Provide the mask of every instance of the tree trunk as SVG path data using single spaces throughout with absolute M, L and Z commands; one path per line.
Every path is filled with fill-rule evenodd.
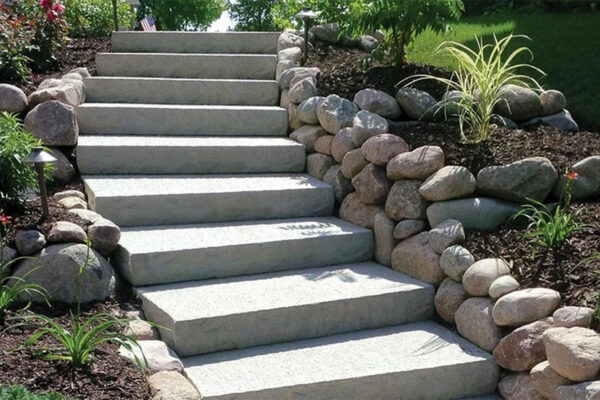
M 113 12 L 114 29 L 115 31 L 119 31 L 118 9 L 117 2 L 119 0 L 112 0 Z

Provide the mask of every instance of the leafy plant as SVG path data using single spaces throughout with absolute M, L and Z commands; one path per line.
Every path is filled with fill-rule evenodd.
M 100 37 L 110 35 L 114 28 L 113 3 L 106 0 L 66 0 L 65 4 L 66 8 L 64 16 L 67 23 L 70 35 L 76 37 Z M 135 15 L 131 9 L 129 3 L 122 1 L 117 1 L 117 22 L 119 26 L 129 26 L 135 18 Z
M 448 90 L 455 90 L 463 93 L 459 98 L 451 97 L 440 102 L 438 112 L 451 105 L 457 108 L 461 135 L 464 142 L 471 143 L 477 143 L 485 140 L 493 133 L 495 126 L 492 122 L 495 107 L 504 100 L 502 96 L 503 87 L 510 84 L 527 87 L 541 88 L 537 80 L 522 72 L 527 70 L 544 75 L 543 71 L 527 63 L 514 63 L 517 58 L 524 54 L 529 54 L 532 60 L 534 56 L 527 47 L 519 47 L 505 56 L 511 47 L 512 40 L 516 38 L 530 39 L 526 36 L 511 34 L 499 40 L 495 35 L 493 43 L 484 44 L 482 39 L 476 38 L 477 48 L 474 50 L 460 43 L 450 41 L 441 43 L 435 53 L 442 53 L 456 60 L 458 67 L 449 79 L 430 75 L 416 75 L 407 79 L 409 85 L 422 80 L 434 80 L 442 83 L 447 86 Z
M 34 170 L 20 161 L 30 153 L 33 147 L 41 145 L 41 141 L 25 131 L 21 122 L 16 116 L 2 111 L 0 114 L 0 206 L 4 205 L 14 205 L 19 202 L 23 193 L 37 187 L 37 178 Z M 52 169 L 51 167 L 47 172 L 47 178 L 50 178 Z
M 463 9 L 463 4 L 461 0 L 431 0 L 425 1 L 403 0 L 373 0 L 369 1 L 356 1 L 352 3 L 349 15 L 349 32 L 358 35 L 380 29 L 386 32 L 386 37 L 375 54 L 378 58 L 394 65 L 406 64 L 406 50 L 416 35 L 428 29 L 438 32 L 443 32 L 450 29 L 449 23 L 458 19 Z
M 137 19 L 142 20 L 146 15 L 152 14 L 161 30 L 182 30 L 205 29 L 214 21 L 217 20 L 226 9 L 225 0 L 140 0 Z
M 0 399 L 5 400 L 70 400 L 70 398 L 67 398 L 57 393 L 39 393 L 41 394 L 32 393 L 23 386 L 19 385 L 11 385 L 9 386 L 0 384 Z
M 332 22 L 336 22 L 343 28 L 348 28 L 350 15 L 352 8 L 352 4 L 357 0 L 288 0 L 286 1 L 279 1 L 273 6 L 271 11 L 274 22 L 278 29 L 293 28 L 302 28 L 302 22 L 296 19 L 295 15 L 304 8 L 308 7 L 317 12 L 319 16 L 317 21 L 321 23 Z
M 279 3 L 277 0 L 242 0 L 234 1 L 228 0 L 229 16 L 237 22 L 234 30 L 243 31 L 275 31 L 278 29 L 273 18 L 272 7 Z
M 13 10 L 8 6 L 0 4 L 0 78 L 14 80 L 18 80 L 22 82 L 27 82 L 30 72 L 28 63 L 32 60 L 24 54 L 34 49 L 32 46 L 33 32 L 26 17 L 23 16 L 19 17 L 13 14 Z

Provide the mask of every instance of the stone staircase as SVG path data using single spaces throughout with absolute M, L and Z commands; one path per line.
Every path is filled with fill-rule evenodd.
M 275 78 L 277 33 L 149 33 L 125 32 L 113 34 L 113 54 L 97 54 L 98 77 L 85 79 L 87 103 L 78 108 L 81 135 L 76 155 L 92 208 L 123 227 L 121 245 L 113 261 L 123 276 L 138 288 L 146 317 L 164 327 L 161 336 L 182 358 L 186 373 L 206 399 L 452 399 L 493 393 L 499 372 L 490 355 L 431 321 L 434 288 L 372 262 L 374 242 L 372 232 L 333 217 L 334 199 L 332 187 L 304 174 L 305 148 L 287 138 L 287 112 L 277 106 L 279 90 Z

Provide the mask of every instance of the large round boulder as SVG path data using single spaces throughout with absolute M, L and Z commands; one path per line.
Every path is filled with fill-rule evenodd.
M 368 111 L 358 111 L 353 120 L 352 131 L 353 129 L 353 139 L 356 146 L 360 146 L 371 137 L 389 132 L 389 125 L 386 119 L 378 115 Z
M 467 168 L 460 166 L 447 166 L 440 169 L 428 178 L 419 189 L 419 193 L 428 200 L 437 202 L 457 198 L 468 196 L 474 192 L 476 188 L 476 179 Z
M 423 232 L 419 234 L 402 241 L 396 246 L 392 253 L 391 260 L 393 269 L 419 280 L 439 286 L 446 277 L 439 265 L 439 256 L 429 243 L 429 232 Z
M 542 111 L 542 105 L 540 97 L 536 92 L 531 89 L 509 84 L 511 85 L 506 85 L 500 89 L 500 100 L 496 105 L 494 109 L 496 113 L 509 118 L 515 121 L 524 121 L 540 115 Z
M 488 258 L 477 261 L 467 269 L 462 278 L 463 283 L 467 292 L 473 296 L 487 296 L 491 285 L 499 277 L 510 274 L 510 267 L 504 260 L 497 258 Z
M 385 202 L 391 189 L 392 183 L 387 177 L 384 169 L 373 164 L 369 163 L 365 168 L 352 179 L 352 184 L 362 202 L 369 204 L 376 204 Z
M 439 170 L 444 166 L 445 157 L 441 148 L 437 146 L 422 146 L 410 152 L 401 153 L 391 159 L 387 166 L 387 173 L 389 178 L 393 180 L 406 179 L 425 179 Z
M 499 326 L 520 326 L 540 319 L 550 315 L 555 311 L 559 304 L 561 299 L 560 293 L 554 290 L 545 288 L 530 288 L 512 292 L 498 299 L 494 306 L 493 314 L 494 320 Z
M 340 207 L 339 214 L 341 219 L 348 221 L 365 228 L 373 229 L 376 215 L 384 209 L 381 205 L 369 204 L 362 202 L 357 194 L 354 192 L 346 196 Z
M 405 219 L 422 220 L 426 218 L 426 212 L 429 202 L 422 197 L 418 192 L 418 188 L 422 182 L 417 180 L 399 180 L 393 184 L 390 191 L 385 204 L 386 211 L 391 218 L 400 221 Z
M 59 101 L 51 100 L 38 105 L 31 111 L 27 114 L 24 123 L 25 129 L 42 141 L 45 146 L 75 146 L 77 143 L 79 131 L 74 108 Z
M 23 91 L 17 87 L 12 85 L 4 84 L 0 84 L 0 111 L 5 111 L 11 113 L 20 113 L 26 110 L 28 106 L 28 101 L 27 97 Z
M 501 329 L 494 322 L 492 316 L 492 304 L 490 298 L 474 297 L 463 302 L 456 312 L 455 317 L 457 328 L 460 334 L 486 351 L 492 351 L 499 342 L 502 337 Z
M 465 229 L 469 229 L 485 231 L 489 231 L 496 228 L 517 212 L 519 208 L 516 204 L 500 200 L 487 198 L 466 198 L 433 203 L 427 210 L 427 217 L 431 226 L 435 226 L 447 219 L 455 219 L 460 221 Z
M 424 119 L 431 119 L 435 113 L 438 103 L 436 99 L 428 93 L 424 91 L 411 87 L 404 87 L 399 90 L 395 96 L 398 102 L 408 117 L 415 120 Z
M 374 89 L 364 89 L 356 93 L 354 100 L 361 110 L 365 110 L 379 115 L 385 118 L 394 120 L 399 118 L 402 113 L 397 101 L 394 97 L 382 91 Z
M 597 378 L 600 371 L 600 335 L 593 330 L 580 327 L 566 328 L 560 327 L 547 330 L 543 336 L 543 341 L 545 346 L 547 358 L 552 369 L 561 375 L 573 381 L 584 381 Z
M 398 136 L 390 134 L 380 134 L 370 138 L 363 143 L 361 148 L 364 156 L 367 160 L 376 165 L 385 167 L 390 160 L 399 154 L 408 152 L 409 148 L 408 144 Z
M 358 106 L 352 102 L 335 95 L 329 95 L 325 100 L 318 105 L 317 112 L 318 118 L 321 125 L 327 132 L 335 134 L 343 128 L 352 126 L 354 117 L 358 112 Z

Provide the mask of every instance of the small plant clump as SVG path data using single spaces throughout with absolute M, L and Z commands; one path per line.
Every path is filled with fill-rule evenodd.
M 32 393 L 24 387 L 20 385 L 4 385 L 0 384 L 0 399 L 5 400 L 72 400 L 69 398 L 67 398 L 57 393 L 44 393 L 38 394 Z

